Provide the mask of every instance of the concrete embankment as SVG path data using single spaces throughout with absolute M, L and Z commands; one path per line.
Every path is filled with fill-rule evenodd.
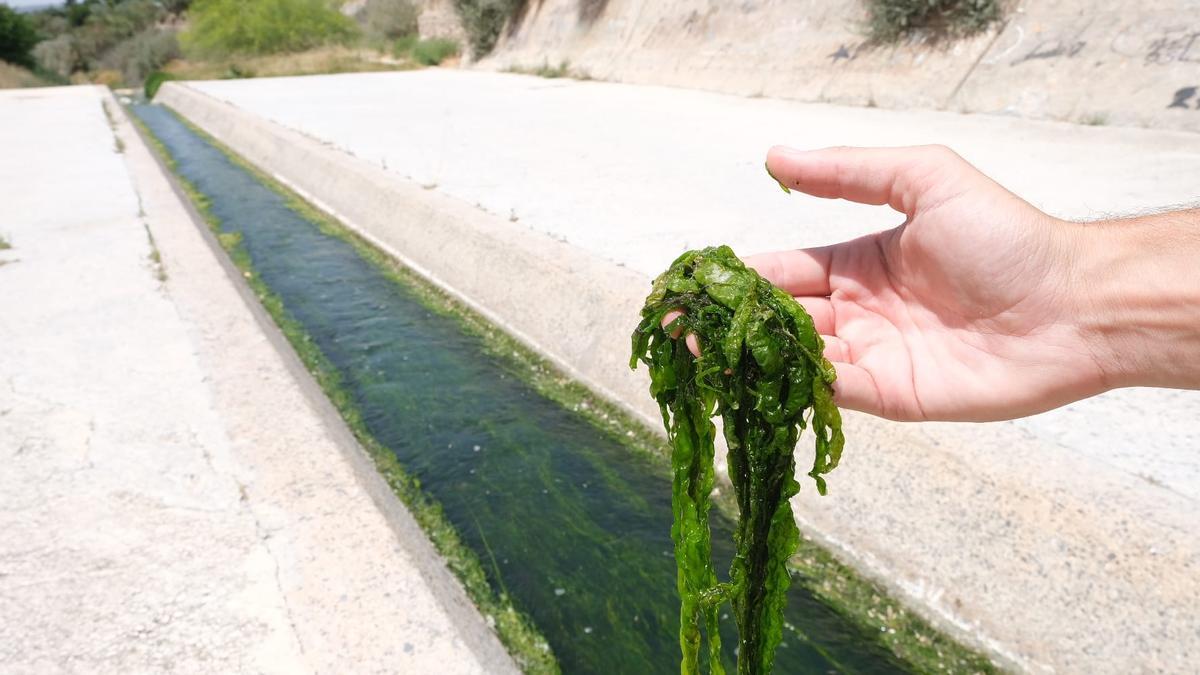
M 689 91 L 451 71 L 408 73 L 166 85 L 159 100 L 554 359 L 566 370 L 654 425 L 660 424 L 644 389 L 644 373 L 626 369 L 628 337 L 650 277 L 683 249 L 723 241 L 743 252 L 830 243 L 897 223 L 891 211 L 782 194 L 762 172 L 762 153 L 773 142 L 797 145 L 947 143 L 1025 198 L 1057 215 L 1079 218 L 1194 200 L 1200 139 L 1192 134 L 1092 128 L 982 116 L 869 110 L 737 98 Z M 856 415 L 847 416 L 848 451 L 825 499 L 805 490 L 795 501 L 801 527 L 859 569 L 881 582 L 941 626 L 1021 670 L 1110 673 L 1188 670 L 1200 648 L 1195 598 L 1200 596 L 1200 394 L 1127 389 L 1026 420 L 992 425 L 896 424 Z
M 530 3 L 503 36 L 494 54 L 483 61 L 484 68 L 556 66 L 567 61 L 575 71 L 610 81 L 690 87 L 735 94 L 904 109 L 914 108 L 993 113 L 1032 118 L 1200 131 L 1200 3 L 1195 0 L 1157 0 L 1139 3 L 1030 0 L 1006 4 L 1005 19 L 989 31 L 967 39 L 931 43 L 919 36 L 894 46 L 871 46 L 864 37 L 865 9 L 859 0 L 820 1 L 764 0 L 758 2 L 722 3 L 705 0 L 546 0 Z
M 98 86 L 0 92 L 0 233 L 13 247 L 0 252 L 0 570 L 0 669 L 13 672 L 517 672 L 510 659 L 407 512 L 398 504 L 274 326 L 230 271 L 107 90 Z

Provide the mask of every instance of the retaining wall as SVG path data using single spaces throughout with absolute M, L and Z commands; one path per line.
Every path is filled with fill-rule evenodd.
M 499 69 L 568 63 L 576 72 L 611 81 L 688 87 L 742 95 L 898 108 L 922 108 L 1003 114 L 1101 124 L 1130 125 L 1200 131 L 1200 0 L 1150 0 L 1138 3 L 1029 0 L 1011 5 L 1004 21 L 988 32 L 966 39 L 933 44 L 921 36 L 895 46 L 873 47 L 863 38 L 864 9 L 859 0 L 751 0 L 736 3 L 711 0 L 531 0 L 481 67 Z

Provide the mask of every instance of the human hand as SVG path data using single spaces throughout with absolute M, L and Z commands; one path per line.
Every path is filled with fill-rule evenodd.
M 803 152 L 776 146 L 768 153 L 767 169 L 783 186 L 816 196 L 889 206 L 907 218 L 899 227 L 836 245 L 747 257 L 745 262 L 805 305 L 826 343 L 826 355 L 836 368 L 835 399 L 842 406 L 897 420 L 991 420 L 1013 418 L 1046 410 L 1111 388 L 1105 345 L 1080 318 L 1085 313 L 1075 269 L 1079 252 L 1079 225 L 1052 218 L 998 185 L 949 149 L 934 146 L 895 149 L 837 148 Z M 702 348 L 689 336 L 694 353 Z

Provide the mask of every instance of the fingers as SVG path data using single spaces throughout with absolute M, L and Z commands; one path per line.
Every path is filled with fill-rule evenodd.
M 825 346 L 824 353 L 824 357 L 835 363 L 839 362 L 852 363 L 852 355 L 849 347 L 847 343 L 836 336 L 828 335 L 821 335 L 823 341 Z
M 849 353 L 848 349 L 831 354 L 829 350 L 831 341 L 837 341 L 839 348 L 844 347 L 844 342 L 832 335 L 835 331 L 835 324 L 833 308 L 828 298 L 808 297 L 798 297 L 797 299 L 813 319 L 816 331 L 822 335 L 826 343 L 826 357 L 833 361 L 844 360 L 849 360 Z M 697 336 L 689 332 L 684 339 L 693 356 L 700 357 L 701 349 Z M 675 309 L 666 313 L 661 321 L 661 325 L 665 331 L 677 318 L 683 315 L 682 310 Z M 676 326 L 667 332 L 672 339 L 678 339 L 683 331 L 682 326 Z M 845 359 L 838 355 L 845 354 Z
M 683 311 L 679 309 L 675 309 L 667 312 L 664 316 L 661 322 L 661 326 L 665 331 L 670 324 L 683 315 Z M 668 332 L 670 338 L 677 339 L 681 333 L 682 329 L 682 326 L 677 326 Z
M 815 329 L 819 333 L 832 335 L 836 333 L 836 324 L 833 306 L 828 298 L 804 297 L 797 297 L 796 299 L 813 319 Z
M 699 357 L 701 352 L 699 342 L 697 336 L 693 333 L 689 332 L 685 338 L 685 342 L 694 357 Z M 661 321 L 661 325 L 665 331 L 670 324 L 683 315 L 683 310 L 675 309 L 667 312 Z M 673 339 L 678 339 L 683 329 L 682 326 L 677 325 L 667 333 Z
M 896 148 L 861 148 L 839 147 L 805 151 L 776 146 L 767 153 L 767 167 L 770 174 L 783 185 L 818 197 L 841 199 L 876 205 L 887 204 L 900 213 L 912 214 L 923 187 L 930 184 L 929 176 L 940 168 L 955 163 L 965 163 L 955 153 L 941 146 L 927 146 Z
M 835 402 L 838 406 L 879 416 L 884 416 L 881 396 L 874 380 L 869 372 L 858 366 L 843 362 L 834 362 L 837 378 L 833 385 Z
M 829 277 L 833 246 L 774 252 L 748 256 L 744 260 L 745 264 L 754 269 L 762 276 L 782 290 L 793 296 L 827 296 L 831 293 Z

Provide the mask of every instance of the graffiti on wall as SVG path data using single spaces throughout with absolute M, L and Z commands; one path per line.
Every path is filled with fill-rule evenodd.
M 1038 42 L 1034 48 L 1012 62 L 1013 66 L 1032 60 L 1063 58 L 1061 57 L 1072 58 L 1078 55 L 1088 43 L 1084 40 L 1069 38 L 1065 39 L 1059 38 L 1054 38 Z
M 1172 102 L 1166 108 L 1192 109 L 1189 103 L 1194 97 L 1197 98 L 1196 104 L 1194 109 L 1200 110 L 1200 97 L 1195 97 L 1200 90 L 1197 86 L 1189 86 L 1178 89 L 1174 94 Z
M 1200 63 L 1200 31 L 1187 29 L 1164 31 L 1150 42 L 1145 58 L 1145 63 L 1161 65 L 1173 63 Z
M 1174 63 L 1200 63 L 1200 29 L 1194 26 L 1177 25 L 1165 27 L 1152 24 L 1135 24 L 1122 27 L 1108 44 L 1110 53 L 1127 58 L 1139 58 L 1147 65 L 1166 65 Z M 1031 48 L 1025 48 L 1025 33 L 1022 27 L 1014 26 L 1016 41 L 1005 49 L 1000 57 L 1016 54 L 1008 63 L 1013 67 L 1030 61 L 1079 57 L 1090 44 L 1085 35 L 1093 25 L 1090 21 L 1083 25 L 1045 35 L 1032 44 Z M 1099 57 L 1093 44 L 1092 54 Z
M 863 43 L 855 43 L 848 45 L 844 43 L 840 43 L 838 48 L 833 52 L 828 55 L 828 57 L 832 63 L 836 63 L 841 60 L 850 61 L 856 59 L 860 51 L 864 47 Z

